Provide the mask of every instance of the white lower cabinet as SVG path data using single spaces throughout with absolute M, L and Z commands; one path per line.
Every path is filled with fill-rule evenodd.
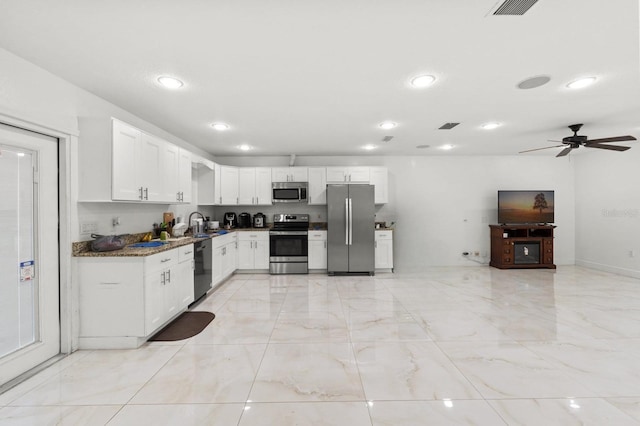
M 315 269 L 327 269 L 327 231 L 321 230 L 316 231 L 309 231 L 308 238 L 308 267 L 310 270 Z
M 235 232 L 213 238 L 213 270 L 212 277 L 213 287 L 225 280 L 229 276 L 234 273 L 237 268 L 237 233 Z
M 137 348 L 162 327 L 186 309 L 193 300 L 193 244 L 144 257 L 99 257 L 78 259 L 78 272 L 80 292 L 80 322 L 79 345 L 81 349 Z
M 238 232 L 238 270 L 269 270 L 269 235 L 268 231 L 257 231 L 245 232 Z
M 393 270 L 393 232 L 390 230 L 375 230 L 375 269 L 389 269 Z

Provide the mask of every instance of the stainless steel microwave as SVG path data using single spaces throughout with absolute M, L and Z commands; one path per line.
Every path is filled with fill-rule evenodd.
M 308 184 L 305 182 L 272 182 L 272 198 L 273 202 L 304 203 L 308 202 L 307 195 Z

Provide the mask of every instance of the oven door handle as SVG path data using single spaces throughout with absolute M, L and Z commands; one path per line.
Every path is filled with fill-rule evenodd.
M 308 231 L 269 231 L 269 235 L 278 236 L 286 236 L 290 235 L 295 236 L 306 236 L 308 235 Z

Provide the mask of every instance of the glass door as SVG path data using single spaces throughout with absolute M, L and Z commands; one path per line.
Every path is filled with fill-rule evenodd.
M 0 386 L 59 353 L 60 347 L 58 230 L 58 180 L 57 139 L 0 124 L 0 265 Z

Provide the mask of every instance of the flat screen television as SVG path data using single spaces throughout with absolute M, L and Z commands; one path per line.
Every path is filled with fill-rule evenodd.
M 550 190 L 500 190 L 498 193 L 498 222 L 501 224 L 545 224 L 554 223 L 554 191 Z

